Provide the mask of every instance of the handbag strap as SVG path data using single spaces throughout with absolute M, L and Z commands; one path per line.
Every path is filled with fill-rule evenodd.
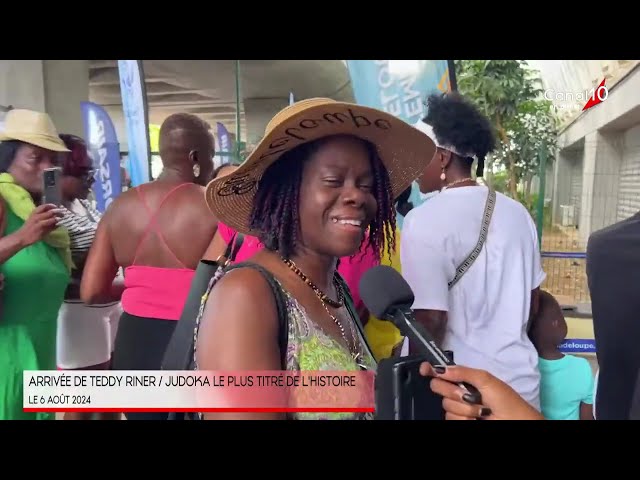
M 243 242 L 244 236 L 238 233 L 230 241 L 223 256 L 214 261 L 202 260 L 198 263 L 182 313 L 165 352 L 161 368 L 165 370 L 179 370 L 183 369 L 190 370 L 192 366 L 193 352 L 193 333 L 198 321 L 198 316 L 202 314 L 203 304 L 203 295 L 207 295 L 213 284 L 213 279 L 218 271 L 228 265 L 233 261 Z
M 447 284 L 450 291 L 459 281 L 474 263 L 479 255 L 485 243 L 494 209 L 496 201 L 496 193 L 494 189 L 489 188 L 487 199 L 485 205 L 482 224 L 479 238 L 475 247 L 463 262 L 459 266 L 453 279 Z
M 242 233 L 236 232 L 233 236 L 226 249 L 224 255 L 224 260 L 220 265 L 226 266 L 235 261 L 235 257 L 241 248 L 244 240 L 244 236 Z M 219 257 L 217 261 L 221 261 Z

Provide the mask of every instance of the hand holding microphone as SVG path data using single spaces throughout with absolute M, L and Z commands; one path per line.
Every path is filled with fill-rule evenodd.
M 381 265 L 367 270 L 361 280 L 359 287 L 361 297 L 368 310 L 378 318 L 392 321 L 402 334 L 410 338 L 432 366 L 446 367 L 455 365 L 450 356 L 445 354 L 435 342 L 432 336 L 415 318 L 411 308 L 414 301 L 414 296 L 410 287 L 401 275 L 392 267 Z M 470 400 L 477 404 L 481 403 L 480 391 L 471 384 L 460 380 L 458 387 L 464 391 Z
M 361 298 L 371 313 L 379 318 L 392 321 L 400 330 L 402 334 L 409 337 L 421 351 L 427 361 L 420 365 L 419 373 L 424 377 L 431 377 L 430 387 L 433 392 L 443 398 L 442 405 L 447 419 L 540 420 L 545 418 L 506 384 L 486 371 L 456 365 L 451 358 L 438 347 L 427 329 L 415 320 L 411 307 L 414 301 L 413 292 L 402 276 L 392 268 L 387 266 L 378 266 L 369 270 L 364 274 L 360 284 Z
M 486 371 L 461 366 L 435 367 L 425 362 L 420 366 L 420 374 L 434 378 L 430 385 L 433 392 L 443 397 L 443 407 L 446 412 L 446 420 L 475 420 L 479 418 L 489 420 L 544 420 L 543 416 L 506 384 Z M 482 397 L 482 404 L 478 403 L 469 398 L 467 393 L 457 385 L 462 382 L 474 385 L 479 391 Z

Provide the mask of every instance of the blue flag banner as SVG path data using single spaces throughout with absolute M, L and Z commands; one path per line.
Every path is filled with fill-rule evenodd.
M 356 103 L 385 111 L 413 125 L 426 116 L 425 98 L 433 93 L 450 91 L 448 60 L 346 60 Z M 411 200 L 415 208 L 425 200 L 414 182 L 412 189 Z M 401 230 L 403 217 L 398 215 L 398 227 Z
M 81 102 L 81 111 L 86 142 L 93 161 L 96 174 L 93 190 L 95 195 L 98 211 L 104 212 L 113 200 L 122 192 L 122 182 L 120 166 L 120 150 L 114 126 L 108 113 L 99 105 L 89 102 Z
M 221 152 L 224 152 L 228 154 L 231 153 L 232 145 L 231 138 L 228 131 L 225 126 L 221 122 L 217 122 L 217 132 L 218 140 Z
M 429 94 L 440 91 L 444 92 L 449 90 L 448 67 L 446 60 L 347 60 L 348 67 L 356 102 L 359 104 L 383 110 L 413 125 L 426 115 L 424 101 Z
M 216 121 L 216 133 L 214 137 L 216 145 L 216 154 L 214 157 L 214 167 L 217 168 L 222 165 L 228 163 L 233 163 L 234 156 L 232 150 L 232 146 L 231 137 L 226 128 L 222 123 Z
M 137 60 L 118 60 L 118 64 L 122 101 L 127 134 L 128 148 L 128 163 L 132 186 L 136 186 L 150 181 L 150 152 L 146 96 L 141 61 Z

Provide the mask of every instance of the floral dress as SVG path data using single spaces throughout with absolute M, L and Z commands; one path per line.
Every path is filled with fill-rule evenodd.
M 362 355 L 360 362 L 356 363 L 349 351 L 332 337 L 325 333 L 317 323 L 309 317 L 303 306 L 276 280 L 284 296 L 286 307 L 288 338 L 286 357 L 286 371 L 351 371 L 356 372 L 364 370 L 375 372 L 377 365 L 369 347 L 363 338 L 358 328 L 356 330 L 360 344 Z M 326 412 L 298 412 L 289 414 L 287 418 L 296 420 L 327 419 L 346 420 L 373 419 L 373 413 Z M 194 332 L 194 346 L 196 345 L 197 333 L 209 292 L 225 273 L 221 268 L 211 281 L 206 293 L 203 297 Z M 194 368 L 198 369 L 195 359 L 196 352 L 194 347 Z M 347 290 L 345 296 L 349 295 Z

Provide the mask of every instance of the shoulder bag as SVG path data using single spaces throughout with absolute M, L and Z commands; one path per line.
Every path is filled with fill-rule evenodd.
M 490 188 L 488 192 L 488 195 L 485 206 L 480 234 L 476 246 L 459 266 L 456 270 L 456 274 L 452 280 L 448 282 L 449 291 L 456 285 L 477 259 L 486 241 L 487 236 L 496 201 L 496 192 Z

